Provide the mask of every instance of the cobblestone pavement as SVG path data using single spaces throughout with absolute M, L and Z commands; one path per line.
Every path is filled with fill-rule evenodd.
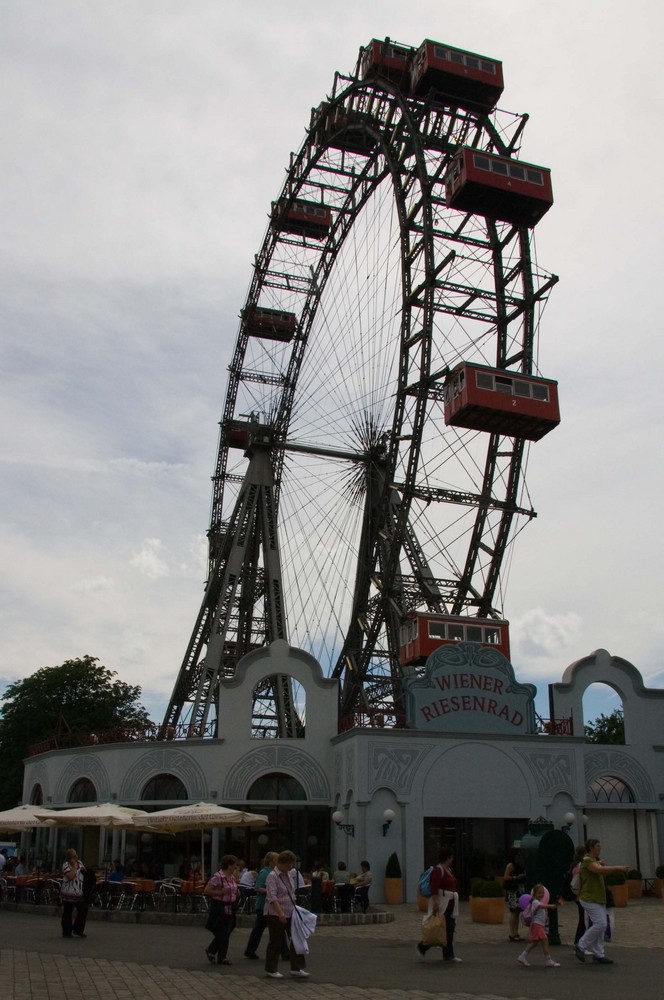
M 320 927 L 312 939 L 308 966 L 312 979 L 300 982 L 289 979 L 287 966 L 282 963 L 283 981 L 265 979 L 262 963 L 246 960 L 242 954 L 249 930 L 240 927 L 233 933 L 229 955 L 234 965 L 223 969 L 207 964 L 203 951 L 209 935 L 200 927 L 89 921 L 87 939 L 63 940 L 57 916 L 0 910 L 0 1000 L 233 1000 L 269 1000 L 297 990 L 309 1000 L 432 1000 L 524 1000 L 609 1000 L 632 992 L 642 1000 L 661 1000 L 664 990 L 662 983 L 662 948 L 664 944 L 664 903 L 657 899 L 643 899 L 617 911 L 614 941 L 607 949 L 616 966 L 579 965 L 568 944 L 575 925 L 575 907 L 569 906 L 560 910 L 561 946 L 552 949 L 560 969 L 544 969 L 540 952 L 529 970 L 515 964 L 519 945 L 507 943 L 507 925 L 473 925 L 463 903 L 457 930 L 457 951 L 464 963 L 443 965 L 433 950 L 422 963 L 414 950 L 421 916 L 413 906 L 395 907 L 393 923 L 362 926 Z

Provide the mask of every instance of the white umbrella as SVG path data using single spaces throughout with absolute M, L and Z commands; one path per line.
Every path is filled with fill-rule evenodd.
M 136 819 L 136 824 L 155 831 L 175 833 L 180 831 L 228 826 L 265 826 L 269 821 L 267 816 L 229 808 L 204 802 L 177 807 L 146 814 L 145 819 Z
M 58 813 L 40 806 L 25 804 L 0 813 L 0 831 L 22 831 L 42 826 L 51 826 Z
M 94 826 L 107 827 L 118 829 L 133 829 L 137 827 L 144 828 L 143 820 L 150 814 L 142 810 L 134 808 L 120 806 L 114 803 L 89 803 L 79 807 L 56 811 L 41 810 L 36 809 L 35 814 L 38 818 L 45 817 L 49 820 L 49 824 L 61 827 Z
M 174 833 L 194 829 L 201 829 L 201 868 L 204 872 L 205 866 L 203 831 L 207 829 L 227 826 L 265 826 L 269 821 L 267 816 L 229 808 L 206 802 L 191 804 L 150 813 L 145 821 L 139 821 L 145 828 L 160 832 Z

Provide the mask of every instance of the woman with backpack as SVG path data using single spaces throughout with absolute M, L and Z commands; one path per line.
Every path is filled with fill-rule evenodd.
M 457 880 L 450 867 L 453 860 L 453 851 L 446 846 L 440 849 L 438 864 L 432 868 L 430 879 L 431 893 L 428 904 L 428 916 L 439 913 L 444 915 L 447 939 L 446 943 L 442 948 L 443 960 L 449 962 L 462 962 L 454 953 L 454 935 L 458 910 Z M 420 956 L 424 959 L 429 946 L 420 941 L 416 947 Z

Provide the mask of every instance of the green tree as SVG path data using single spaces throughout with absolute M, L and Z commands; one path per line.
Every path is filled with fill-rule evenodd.
M 625 738 L 623 709 L 617 709 L 607 716 L 602 714 L 591 723 L 584 725 L 585 742 L 608 744 L 625 744 Z
M 115 679 L 117 674 L 99 663 L 97 657 L 86 656 L 66 661 L 61 665 L 43 668 L 26 678 L 9 685 L 2 696 L 3 705 L 0 718 L 0 759 L 2 763 L 2 781 L 0 785 L 0 808 L 11 808 L 21 800 L 23 781 L 23 761 L 31 746 L 64 731 L 71 743 L 77 743 L 75 735 L 110 730 L 120 726 L 141 729 L 151 724 L 147 711 L 138 703 L 142 688 Z

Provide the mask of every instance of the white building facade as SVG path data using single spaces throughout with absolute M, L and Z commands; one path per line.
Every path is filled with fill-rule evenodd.
M 375 727 L 338 732 L 337 681 L 325 677 L 313 657 L 280 640 L 245 656 L 232 679 L 221 681 L 218 739 L 131 742 L 61 749 L 31 756 L 25 761 L 24 800 L 57 809 L 93 799 L 153 809 L 202 800 L 268 814 L 271 823 L 263 830 L 215 832 L 204 847 L 206 868 L 228 849 L 256 863 L 267 849 L 294 848 L 305 872 L 320 858 L 333 866 L 341 859 L 354 871 L 367 858 L 374 873 L 371 901 L 383 899 L 382 877 L 388 856 L 396 851 L 404 874 L 404 900 L 415 900 L 419 874 L 435 857 L 442 842 L 452 845 L 463 892 L 473 875 L 502 875 L 506 850 L 527 832 L 529 821 L 543 818 L 578 842 L 589 836 L 601 838 L 605 859 L 638 868 L 649 878 L 664 860 L 664 691 L 647 689 L 634 665 L 601 649 L 567 667 L 561 682 L 550 686 L 551 719 L 569 721 L 542 734 L 535 725 L 534 686 L 517 682 L 512 666 L 500 652 L 469 642 L 442 647 L 429 657 L 422 671 L 405 680 L 406 726 L 397 730 Z M 201 842 L 154 838 L 152 834 L 39 831 L 34 851 L 54 857 L 73 840 L 89 863 L 100 865 L 121 854 L 176 875 Z M 296 683 L 307 725 L 299 739 L 263 739 L 252 737 L 252 693 L 264 677 L 287 673 Z M 599 682 L 613 686 L 623 702 L 625 745 L 587 744 L 583 738 L 582 698 L 589 685 Z

